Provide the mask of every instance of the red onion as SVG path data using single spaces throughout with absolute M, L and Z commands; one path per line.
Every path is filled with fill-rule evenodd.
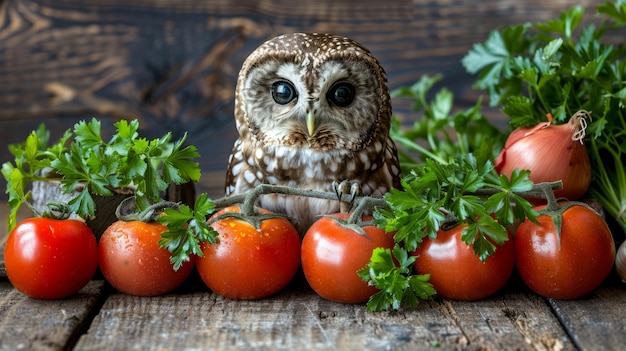
M 586 147 L 583 141 L 587 124 L 586 118 L 591 116 L 589 112 L 582 110 L 574 114 L 567 123 L 559 125 L 552 124 L 552 116 L 547 114 L 548 121 L 540 123 L 532 128 L 518 128 L 510 134 L 500 154 L 495 160 L 495 168 L 498 173 L 510 176 L 514 169 L 530 170 L 530 179 L 535 183 L 545 182 L 562 181 L 563 188 L 554 192 L 557 199 L 562 197 L 572 200 L 578 199 L 584 195 L 589 187 L 591 180 L 591 169 Z

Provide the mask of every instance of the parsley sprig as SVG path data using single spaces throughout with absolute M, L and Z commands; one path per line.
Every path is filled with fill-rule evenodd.
M 173 269 L 177 270 L 181 267 L 183 263 L 190 260 L 191 255 L 203 256 L 200 243 L 206 242 L 213 244 L 216 242 L 218 234 L 207 222 L 207 218 L 216 210 L 215 203 L 204 192 L 197 197 L 193 208 L 186 205 L 179 206 L 178 209 L 166 209 L 163 214 L 155 218 L 161 223 L 167 226 L 168 230 L 162 234 L 162 238 L 159 242 L 160 246 L 167 249 L 171 254 L 170 261 L 173 265 Z
M 376 248 L 372 254 L 371 260 L 365 267 L 358 271 L 358 275 L 365 281 L 379 289 L 379 291 L 371 296 L 367 304 L 367 311 L 381 311 L 393 309 L 398 310 L 403 304 L 412 308 L 416 308 L 420 299 L 426 299 L 435 294 L 436 292 L 432 285 L 428 281 L 430 277 L 428 274 L 420 275 L 412 275 L 412 268 L 415 261 L 416 257 L 408 254 L 408 252 L 396 244 L 392 250 L 383 248 Z
M 2 165 L 2 173 L 6 180 L 10 211 L 7 225 L 10 231 L 16 224 L 16 214 L 21 205 L 30 198 L 29 184 L 35 181 L 58 179 L 64 192 L 73 193 L 78 186 L 84 187 L 85 191 L 80 191 L 68 204 L 71 211 L 84 218 L 92 217 L 95 213 L 94 195 L 109 196 L 113 194 L 114 189 L 129 188 L 134 191 L 137 201 L 137 206 L 140 210 L 161 199 L 161 194 L 171 184 L 181 184 L 186 182 L 199 180 L 200 176 L 199 164 L 192 159 L 200 157 L 195 146 L 185 146 L 186 135 L 173 143 L 171 133 L 166 133 L 163 137 L 151 140 L 138 136 L 139 122 L 122 120 L 115 123 L 115 133 L 108 141 L 104 140 L 101 131 L 101 122 L 94 118 L 90 122 L 82 121 L 76 123 L 73 129 L 66 131 L 60 139 L 52 145 L 48 144 L 50 135 L 43 124 L 29 135 L 23 143 L 9 146 L 10 151 L 15 157 L 14 163 L 7 162 Z
M 476 88 L 486 90 L 491 106 L 501 106 L 503 112 L 509 116 L 511 128 L 536 125 L 549 112 L 557 123 L 563 123 L 578 110 L 589 110 L 593 119 L 587 129 L 587 143 L 592 169 L 592 180 L 589 193 L 626 229 L 626 109 L 626 45 L 608 43 L 604 36 L 610 31 L 623 29 L 626 24 L 626 0 L 607 1 L 596 7 L 597 16 L 603 20 L 598 25 L 592 23 L 579 29 L 585 10 L 580 6 L 575 6 L 564 12 L 558 18 L 547 21 L 510 26 L 501 30 L 493 30 L 485 42 L 475 44 L 472 50 L 461 60 L 468 73 L 477 74 Z
M 421 115 L 410 127 L 402 125 L 397 118 L 393 119 L 390 131 L 390 135 L 399 146 L 399 157 L 403 173 L 407 174 L 429 158 L 445 165 L 450 157 L 455 158 L 471 153 L 476 157 L 479 163 L 483 163 L 496 157 L 500 147 L 504 144 L 506 134 L 485 117 L 482 113 L 482 104 L 480 100 L 472 107 L 454 111 L 454 96 L 450 90 L 444 87 L 437 91 L 432 99 L 427 98 L 434 86 L 442 79 L 441 73 L 434 76 L 423 75 L 416 83 L 409 87 L 401 87 L 391 92 L 394 98 L 410 99 L 412 103 L 412 111 Z
M 396 232 L 393 237 L 408 251 L 414 251 L 426 237 L 435 238 L 438 230 L 445 224 L 468 223 L 463 232 L 462 239 L 468 245 L 472 244 L 475 254 L 483 261 L 496 250 L 496 245 L 500 245 L 508 239 L 507 226 L 513 224 L 515 220 L 533 219 L 537 216 L 530 203 L 518 194 L 533 191 L 534 185 L 528 177 L 529 171 L 515 171 L 510 178 L 496 173 L 492 163 L 478 164 L 472 153 L 456 159 L 450 159 L 446 165 L 430 159 L 402 179 L 402 189 L 393 189 L 384 197 L 390 205 L 391 210 L 379 209 L 375 212 L 375 222 L 389 232 Z

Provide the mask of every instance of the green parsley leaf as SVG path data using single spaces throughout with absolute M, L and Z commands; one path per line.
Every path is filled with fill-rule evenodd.
M 472 221 L 468 222 L 468 226 L 463 230 L 462 239 L 467 245 L 472 245 L 474 253 L 478 256 L 481 261 L 484 261 L 496 251 L 496 244 L 501 245 L 509 239 L 508 233 L 505 227 L 490 216 L 486 215 L 481 217 L 476 221 Z
M 489 93 L 490 102 L 491 106 L 495 106 L 503 101 L 507 93 L 520 91 L 521 87 L 517 84 L 506 84 L 509 77 L 515 76 L 515 54 L 526 49 L 530 46 L 529 42 L 524 36 L 529 28 L 529 24 L 508 27 L 501 31 L 495 30 L 491 32 L 487 41 L 483 43 L 476 43 L 467 55 L 462 59 L 462 63 L 469 73 L 479 73 L 479 77 L 475 84 L 476 88 L 487 89 Z M 503 80 L 504 84 L 498 84 Z
M 378 248 L 374 249 L 369 263 L 363 268 L 358 271 L 358 275 L 370 285 L 374 286 L 381 291 L 370 297 L 366 307 L 368 311 L 381 311 L 393 309 L 397 310 L 404 305 L 414 309 L 418 304 L 420 299 L 427 299 L 436 293 L 431 283 L 428 283 L 429 275 L 412 275 L 412 268 L 416 257 L 409 255 L 407 251 L 396 244 L 392 250 L 383 248 Z
M 175 144 L 170 154 L 164 159 L 162 172 L 164 181 L 171 183 L 180 184 L 189 181 L 198 181 L 200 177 L 199 163 L 190 161 L 191 159 L 199 157 L 196 146 L 188 146 L 183 148 L 183 145 L 186 138 L 186 133 L 185 136 Z
M 596 8 L 598 13 L 606 15 L 616 22 L 615 25 L 617 27 L 621 26 L 626 25 L 626 0 L 617 0 L 615 1 L 608 1 L 605 3 L 600 5 Z
M 218 234 L 215 230 L 206 223 L 207 217 L 215 211 L 215 206 L 212 200 L 204 193 L 196 198 L 195 204 L 193 209 L 186 205 L 181 205 L 178 210 L 170 208 L 165 210 L 163 214 L 157 217 L 157 221 L 167 226 L 168 230 L 162 234 L 162 238 L 159 242 L 160 246 L 168 249 L 171 254 L 170 260 L 175 270 L 179 269 L 183 263 L 189 261 L 191 255 L 204 256 L 199 243 L 207 242 L 212 244 L 216 242 Z
M 15 156 L 14 163 L 6 162 L 2 165 L 2 173 L 7 182 L 7 187 L 6 192 L 9 196 L 8 204 L 10 209 L 9 215 L 7 219 L 7 227 L 9 231 L 15 227 L 17 219 L 17 213 L 19 209 L 30 197 L 30 191 L 26 191 L 27 187 L 31 182 L 41 180 L 46 180 L 46 173 L 50 171 L 52 161 L 55 160 L 62 151 L 71 135 L 70 130 L 66 131 L 60 139 L 54 145 L 48 145 L 50 134 L 46 129 L 44 125 L 40 124 L 37 130 L 32 131 L 22 143 L 9 145 L 9 151 Z
M 481 101 L 471 108 L 457 111 L 453 111 L 453 95 L 448 89 L 443 88 L 437 92 L 432 100 L 426 99 L 430 89 L 442 78 L 441 74 L 433 77 L 424 76 L 410 88 L 400 88 L 392 92 L 392 96 L 414 99 L 413 108 L 416 113 L 423 113 L 410 128 L 403 127 L 398 120 L 394 118 L 391 125 L 390 136 L 397 144 L 402 173 L 407 174 L 429 159 L 445 164 L 450 157 L 454 158 L 470 153 L 474 154 L 478 163 L 483 163 L 497 156 L 496 152 L 504 142 L 505 134 L 481 113 Z
M 99 120 L 94 118 L 88 123 L 81 121 L 75 124 L 74 129 L 76 144 L 82 146 L 87 149 L 99 148 L 103 143 L 101 135 L 101 124 Z
M 580 5 L 576 5 L 565 12 L 561 13 L 558 19 L 548 20 L 550 21 L 536 23 L 536 28 L 544 32 L 553 32 L 561 34 L 569 41 L 572 41 L 572 36 L 582 19 L 585 10 Z

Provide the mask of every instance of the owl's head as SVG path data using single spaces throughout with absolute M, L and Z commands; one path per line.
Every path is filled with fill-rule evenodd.
M 276 37 L 264 43 L 247 57 L 240 72 L 237 84 L 235 111 L 237 125 L 241 138 L 253 138 L 267 146 L 282 146 L 320 150 L 344 149 L 358 151 L 376 141 L 382 141 L 387 137 L 391 115 L 390 99 L 386 75 L 382 67 L 369 51 L 353 40 L 335 35 L 295 33 Z

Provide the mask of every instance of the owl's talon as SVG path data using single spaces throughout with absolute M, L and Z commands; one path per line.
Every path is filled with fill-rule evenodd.
M 336 181 L 333 181 L 332 183 L 332 187 L 339 201 L 341 201 L 343 194 L 345 194 L 345 188 L 346 186 L 345 181 L 340 182 Z
M 359 183 L 358 182 L 354 182 L 351 184 L 350 193 L 352 196 L 352 200 L 358 196 L 362 195 L 361 194 L 361 187 Z
M 336 181 L 333 181 L 332 186 L 337 197 L 339 201 L 342 201 L 343 197 L 343 195 L 348 194 L 350 189 L 351 184 L 349 181 L 345 180 L 340 182 Z
M 340 212 L 347 212 L 353 207 L 355 199 L 361 194 L 361 188 L 359 183 L 352 181 L 345 180 L 340 182 L 333 181 L 333 187 L 340 203 Z M 350 201 L 347 203 L 342 201 L 344 195 L 350 195 Z

